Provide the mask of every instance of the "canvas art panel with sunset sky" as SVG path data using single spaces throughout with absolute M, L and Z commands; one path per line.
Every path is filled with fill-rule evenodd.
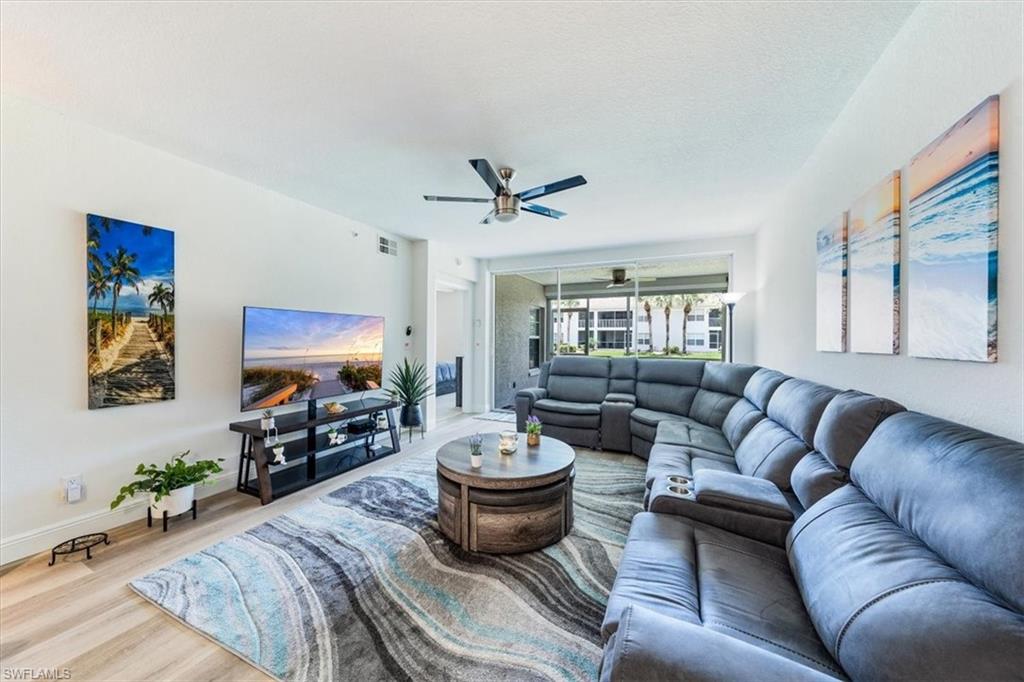
M 851 204 L 848 213 L 848 321 L 849 347 L 852 352 L 890 354 L 899 354 L 900 226 L 900 174 L 894 171 Z
M 244 311 L 244 332 L 241 406 L 243 410 L 263 408 L 375 389 L 381 386 L 384 327 L 384 317 L 253 307 L 246 307 Z
M 919 357 L 992 362 L 996 361 L 997 309 L 998 159 L 999 135 L 998 96 L 989 97 L 914 157 L 905 173 L 909 197 L 908 292 L 908 342 L 910 355 Z
M 844 213 L 817 232 L 816 245 L 817 258 L 816 277 L 816 350 L 821 351 L 842 352 L 846 351 L 847 329 L 847 231 L 846 214 Z
M 175 338 L 174 233 L 168 230 L 97 215 L 89 214 L 86 218 L 87 349 L 90 409 L 170 400 L 175 397 Z

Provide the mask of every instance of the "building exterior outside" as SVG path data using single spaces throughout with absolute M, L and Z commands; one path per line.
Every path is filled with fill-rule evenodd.
M 668 336 L 666 340 L 666 319 L 663 305 L 657 305 L 651 300 L 651 320 L 644 311 L 642 297 L 639 311 L 635 347 L 632 331 L 635 302 L 634 297 L 611 297 L 580 300 L 562 300 L 561 326 L 558 311 L 553 306 L 551 316 L 554 342 L 552 347 L 563 353 L 615 354 L 619 352 L 664 353 L 667 345 L 671 355 L 681 355 L 684 347 L 683 328 L 684 309 L 681 300 L 677 300 L 671 308 L 668 318 Z M 685 347 L 686 353 L 721 353 L 724 342 L 724 318 L 721 305 L 715 297 L 708 295 L 705 301 L 693 305 L 686 319 Z

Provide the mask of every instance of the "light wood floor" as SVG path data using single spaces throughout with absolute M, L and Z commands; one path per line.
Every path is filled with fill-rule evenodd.
M 0 569 L 0 670 L 19 668 L 69 669 L 71 680 L 269 680 L 267 676 L 211 641 L 182 625 L 134 593 L 126 584 L 132 579 L 260 523 L 359 478 L 387 469 L 399 461 L 475 431 L 499 431 L 507 425 L 462 416 L 445 421 L 421 440 L 417 433 L 410 445 L 406 436 L 401 452 L 262 507 L 257 499 L 231 490 L 199 501 L 199 520 L 179 519 L 165 535 L 157 525 L 150 529 L 143 520 L 116 528 L 111 533 L 111 546 L 99 547 L 89 562 L 82 557 L 58 559 L 56 566 L 48 567 L 48 553 Z

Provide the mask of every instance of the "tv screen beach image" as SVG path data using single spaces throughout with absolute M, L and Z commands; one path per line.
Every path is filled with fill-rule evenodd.
M 245 307 L 244 313 L 241 410 L 259 409 L 380 388 L 381 383 L 384 325 L 384 317 L 253 307 Z
M 87 254 L 86 258 L 88 380 L 90 409 L 170 400 L 175 397 L 174 248 L 174 233 L 167 230 L 91 214 L 86 219 Z
M 849 348 L 852 352 L 890 354 L 899 354 L 900 222 L 900 175 L 893 172 L 853 203 L 848 212 L 848 235 L 847 256 L 848 334 Z
M 989 362 L 996 362 L 997 265 L 999 133 L 998 97 L 989 97 L 913 158 L 906 173 L 909 196 L 908 299 L 909 354 L 920 357 Z

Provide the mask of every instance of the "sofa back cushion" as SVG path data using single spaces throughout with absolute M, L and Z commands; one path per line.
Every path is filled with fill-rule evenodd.
M 641 359 L 637 361 L 636 386 L 637 406 L 652 410 L 688 416 L 692 402 L 700 385 L 705 363 L 696 360 L 650 359 Z
M 610 363 L 608 358 L 577 356 L 557 356 L 552 361 L 547 384 L 548 396 L 553 399 L 570 402 L 589 403 L 601 403 L 609 391 L 609 383 Z
M 850 465 L 879 424 L 894 414 L 905 411 L 903 406 L 893 401 L 857 391 L 842 391 L 830 401 L 823 412 L 814 436 L 815 451 L 806 456 L 795 468 L 792 475 L 792 487 L 802 505 L 808 507 L 847 482 Z
M 609 392 L 635 395 L 636 384 L 637 359 L 632 357 L 623 357 L 621 358 L 611 358 L 610 363 L 610 379 Z
M 768 404 L 766 412 L 767 416 L 804 442 L 808 447 L 812 446 L 819 421 L 829 402 L 840 392 L 836 389 L 801 379 L 790 379 L 781 383 L 773 394 Z
M 756 423 L 735 450 L 735 460 L 739 471 L 745 475 L 763 478 L 770 480 L 783 490 L 791 490 L 790 478 L 795 466 L 811 450 L 804 442 L 781 425 L 769 418 L 765 418 Z
M 809 614 L 825 646 L 852 679 L 1006 679 L 1019 677 L 1024 634 L 1024 505 L 1024 445 L 925 415 L 902 411 L 880 423 L 852 464 L 852 482 L 817 502 L 799 518 L 786 539 L 790 565 Z
M 701 384 L 694 397 L 688 416 L 704 424 L 721 428 L 726 417 L 731 409 L 742 397 L 744 389 L 750 378 L 759 368 L 755 366 L 735 363 L 705 362 Z
M 744 397 L 761 412 L 765 412 L 770 401 L 778 387 L 790 377 L 777 371 L 764 368 L 760 368 L 751 376 L 743 390 Z

